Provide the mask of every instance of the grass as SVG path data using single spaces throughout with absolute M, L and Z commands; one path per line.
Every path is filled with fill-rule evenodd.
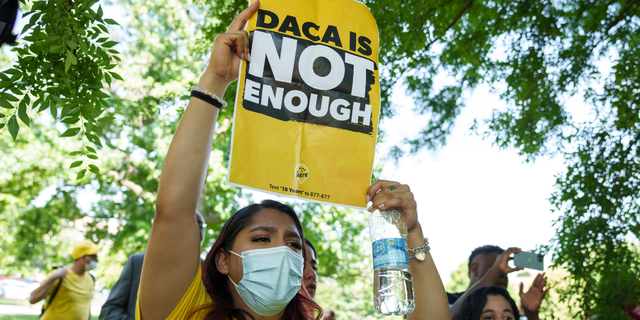
M 39 315 L 0 315 L 0 320 L 35 320 L 39 319 Z M 98 316 L 92 316 L 91 320 L 98 320 Z
M 1 304 L 12 305 L 29 305 L 29 302 L 25 300 L 14 300 L 0 299 L 0 306 Z

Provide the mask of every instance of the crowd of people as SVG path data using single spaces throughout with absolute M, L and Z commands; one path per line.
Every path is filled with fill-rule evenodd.
M 237 79 L 240 61 L 250 61 L 249 37 L 243 26 L 260 6 L 257 0 L 233 20 L 226 33 L 216 37 L 208 66 L 202 75 L 175 133 L 163 166 L 157 198 L 156 211 L 146 252 L 132 255 L 102 309 L 100 319 L 257 319 L 335 319 L 341 317 L 330 310 L 323 310 L 314 300 L 317 288 L 316 268 L 319 263 L 314 246 L 304 235 L 301 224 L 294 210 L 286 204 L 270 200 L 250 205 L 234 213 L 225 223 L 205 259 L 201 261 L 200 252 L 204 237 L 203 220 L 196 207 L 207 172 L 207 167 L 218 112 L 225 104 L 221 99 L 229 84 Z M 544 274 L 539 275 L 526 293 L 520 288 L 521 307 L 516 306 L 506 289 L 508 282 L 507 274 L 521 269 L 509 267 L 508 262 L 519 249 L 485 246 L 474 250 L 469 259 L 470 287 L 464 292 L 447 294 L 431 256 L 427 251 L 424 259 L 409 259 L 414 286 L 415 310 L 405 317 L 410 320 L 425 319 L 518 319 L 521 310 L 528 319 L 537 319 L 539 306 L 546 293 Z M 90 319 L 90 301 L 93 294 L 94 280 L 88 272 L 95 267 L 100 248 L 90 241 L 84 241 L 75 245 L 73 252 L 74 264 L 53 271 L 31 295 L 31 304 L 46 298 L 41 319 Z M 395 208 L 405 216 L 407 223 L 407 245 L 409 249 L 424 247 L 426 240 L 419 222 L 415 197 L 408 186 L 394 181 L 378 180 L 371 185 L 363 196 L 371 205 L 368 210 Z
M 464 292 L 446 293 L 448 301 L 451 319 L 469 320 L 486 319 L 520 319 L 521 314 L 530 320 L 538 320 L 538 309 L 547 292 L 545 274 L 538 274 L 528 291 L 524 292 L 522 282 L 520 286 L 520 306 L 518 307 L 506 289 L 508 285 L 508 273 L 520 270 L 523 268 L 511 268 L 507 263 L 511 254 L 519 252 L 519 248 L 511 248 L 504 250 L 496 246 L 487 245 L 474 249 L 469 258 L 469 275 L 470 285 Z M 98 260 L 97 255 L 101 248 L 88 240 L 74 244 L 73 254 L 74 264 L 68 268 L 64 267 L 53 270 L 37 289 L 32 292 L 30 302 L 35 303 L 46 298 L 43 308 L 42 319 L 87 319 L 90 315 L 90 302 L 93 296 L 95 280 L 87 271 L 95 269 Z M 125 265 L 119 279 L 112 288 L 108 298 L 101 308 L 99 320 L 136 320 L 136 306 L 140 281 L 145 253 L 137 253 L 130 256 Z M 304 239 L 304 265 L 302 273 L 302 283 L 298 291 L 305 290 L 309 298 L 314 299 L 316 293 L 318 277 L 316 272 L 318 263 L 315 247 L 309 240 Z M 196 211 L 195 217 L 199 230 L 200 247 L 204 238 L 203 217 Z M 334 311 L 325 308 L 322 319 L 329 320 L 337 319 Z M 287 206 L 276 202 L 268 200 L 260 205 Z M 183 315 L 172 317 L 181 319 Z

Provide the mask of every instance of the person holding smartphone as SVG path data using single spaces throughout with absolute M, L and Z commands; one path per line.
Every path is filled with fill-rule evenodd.
M 450 305 L 450 312 L 452 319 L 456 319 L 464 302 L 470 294 L 481 288 L 491 286 L 501 287 L 506 289 L 508 285 L 508 279 L 507 275 L 512 272 L 523 270 L 523 267 L 517 267 L 513 268 L 507 263 L 513 259 L 512 255 L 521 252 L 521 248 L 511 247 L 505 250 L 497 246 L 489 245 L 484 245 L 473 250 L 469 258 L 469 271 L 470 283 L 468 288 L 464 292 L 456 293 L 447 293 L 447 297 Z M 538 311 L 543 300 L 548 290 L 544 288 L 546 284 L 546 277 L 542 273 L 537 275 L 532 285 L 525 294 L 522 283 L 520 286 L 520 291 L 521 305 L 525 316 L 530 320 L 539 320 Z

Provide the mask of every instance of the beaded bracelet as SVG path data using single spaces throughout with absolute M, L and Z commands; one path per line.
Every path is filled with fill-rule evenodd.
M 419 247 L 411 249 L 409 247 L 409 251 L 414 253 L 414 256 L 409 256 L 410 259 L 416 259 L 420 261 L 424 261 L 426 257 L 426 254 L 430 252 L 430 248 L 427 236 L 423 239 L 425 240 L 425 244 Z
M 222 108 L 227 106 L 227 103 L 216 95 L 215 94 L 208 91 L 199 87 L 200 86 L 192 86 L 191 89 L 191 96 L 194 97 L 198 98 L 218 108 Z

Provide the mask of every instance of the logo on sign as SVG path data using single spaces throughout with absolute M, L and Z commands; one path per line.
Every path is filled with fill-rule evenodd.
M 295 172 L 295 178 L 302 184 L 309 176 L 309 169 L 304 164 L 300 164 L 296 167 Z
M 373 255 L 374 257 L 378 257 L 387 253 L 386 247 L 383 241 L 376 241 L 373 245 L 372 252 L 373 250 Z

